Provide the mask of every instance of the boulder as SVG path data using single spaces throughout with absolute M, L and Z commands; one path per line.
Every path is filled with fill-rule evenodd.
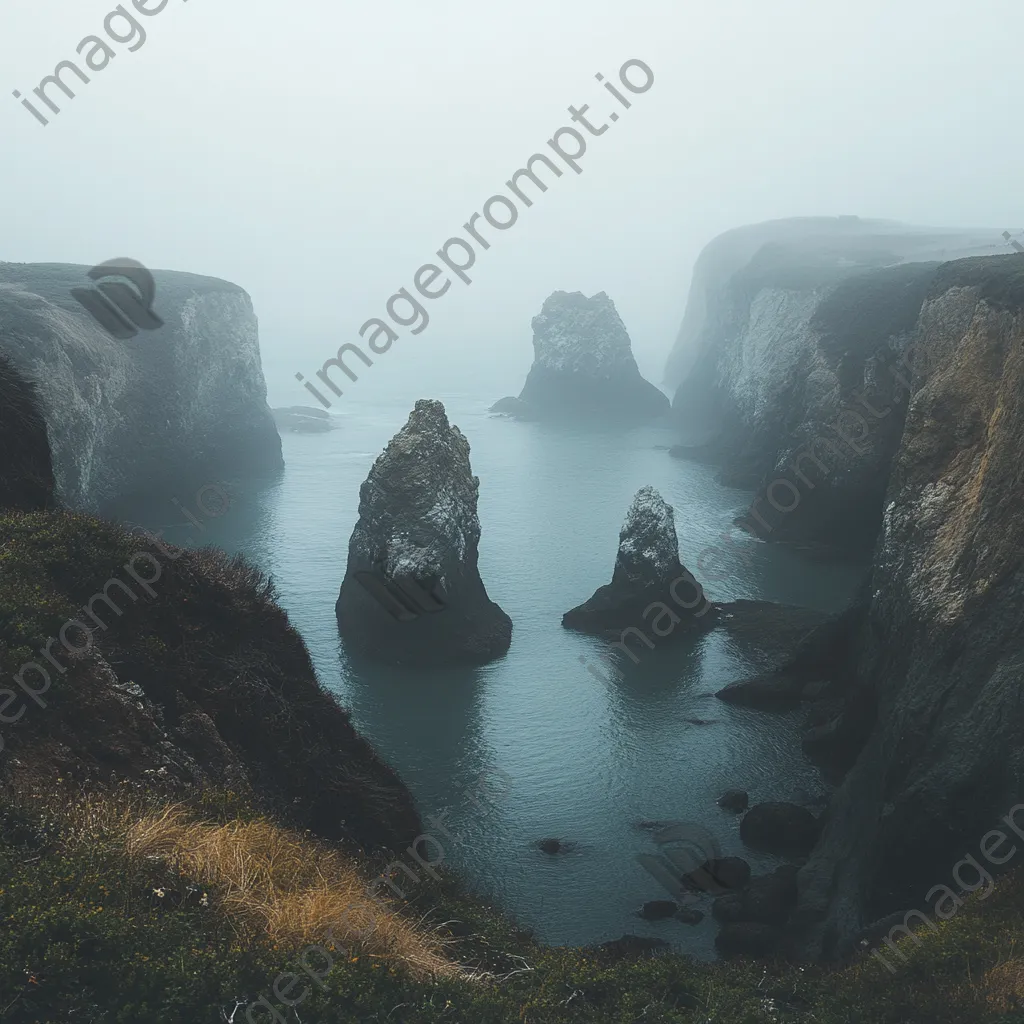
M 706 862 L 695 871 L 685 874 L 681 880 L 688 889 L 716 894 L 723 892 L 730 892 L 741 889 L 746 885 L 751 876 L 750 865 L 742 858 L 729 856 Z
M 740 813 L 747 810 L 749 803 L 749 798 L 747 792 L 743 790 L 735 789 L 726 791 L 717 801 L 718 805 L 724 809 L 731 812 Z
M 671 636 L 681 636 L 712 627 L 716 617 L 716 610 L 690 572 L 680 563 L 673 509 L 653 487 L 647 486 L 637 491 L 620 533 L 618 550 L 611 583 L 599 588 L 589 600 L 564 614 L 562 623 L 565 628 L 626 640 L 625 631 L 638 631 L 643 634 L 628 651 L 653 647 L 658 640 Z
M 568 420 L 596 422 L 640 423 L 669 416 L 670 404 L 667 396 L 641 376 L 632 352 L 630 339 L 612 301 L 603 291 L 589 298 L 579 292 L 556 291 L 545 301 L 541 313 L 532 319 L 534 360 L 519 398 L 503 398 L 490 410 L 524 419 Z
M 704 920 L 705 914 L 697 909 L 690 907 L 682 907 L 674 915 L 675 919 L 692 926 L 698 925 Z
M 652 921 L 666 919 L 674 916 L 678 912 L 679 908 L 675 902 L 670 900 L 654 900 L 645 902 L 637 914 L 644 919 Z
M 782 855 L 802 857 L 810 853 L 819 838 L 821 823 L 809 810 L 794 804 L 785 802 L 767 802 L 752 806 L 740 822 L 740 839 L 752 848 Z
M 489 598 L 478 571 L 478 546 L 481 529 L 477 511 L 479 480 L 471 472 L 469 443 L 457 427 L 450 425 L 441 402 L 420 399 L 406 423 L 375 462 L 360 490 L 359 518 L 350 540 L 347 569 L 335 608 L 340 632 L 349 650 L 382 661 L 417 666 L 437 666 L 486 663 L 505 654 L 511 642 L 512 620 Z

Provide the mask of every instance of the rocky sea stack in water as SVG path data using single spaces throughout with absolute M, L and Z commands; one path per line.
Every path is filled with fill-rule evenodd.
M 532 320 L 535 358 L 519 398 L 503 398 L 491 410 L 525 419 L 599 419 L 630 423 L 646 422 L 668 414 L 670 407 L 668 397 L 641 376 L 632 353 L 629 335 L 611 300 L 603 291 L 589 298 L 580 293 L 555 292 L 545 301 L 541 313 Z
M 697 625 L 712 626 L 716 617 L 715 609 L 705 596 L 700 585 L 680 562 L 673 510 L 655 489 L 648 486 L 637 491 L 622 528 L 612 582 L 599 588 L 590 600 L 564 614 L 562 626 L 589 633 L 617 635 L 629 629 L 652 632 L 657 637 L 666 637 L 677 630 L 681 633 Z
M 477 511 L 479 480 L 471 473 L 469 444 L 458 428 L 449 424 L 443 405 L 439 401 L 419 400 L 406 423 L 375 462 L 360 492 L 359 518 L 350 540 L 347 570 L 336 606 L 340 632 L 349 648 L 381 660 L 420 666 L 485 663 L 504 654 L 511 643 L 512 622 L 500 607 L 489 599 L 477 568 L 480 525 Z

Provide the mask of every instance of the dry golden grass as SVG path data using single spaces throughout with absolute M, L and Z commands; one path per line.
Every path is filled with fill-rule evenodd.
M 366 952 L 393 960 L 418 977 L 459 974 L 461 970 L 444 955 L 444 942 L 431 930 L 408 919 L 379 897 L 372 901 L 366 894 L 367 882 L 353 861 L 336 849 L 326 848 L 263 819 L 219 824 L 196 820 L 184 806 L 172 805 L 140 817 L 124 814 L 120 829 L 127 855 L 138 858 L 158 857 L 195 882 L 217 888 L 221 908 L 243 928 L 257 930 L 281 945 L 294 946 L 326 942 L 363 948 Z
M 356 949 L 392 962 L 420 980 L 441 976 L 472 977 L 446 954 L 446 941 L 434 930 L 403 915 L 392 901 L 367 895 L 368 878 L 362 874 L 357 863 L 344 852 L 285 829 L 264 818 L 219 823 L 202 820 L 187 805 L 141 805 L 130 796 L 79 794 L 76 800 L 35 794 L 34 801 L 49 808 L 54 820 L 59 820 L 66 840 L 77 846 L 104 843 L 120 850 L 131 859 L 157 858 L 193 882 L 213 889 L 219 906 L 242 935 L 262 935 L 280 946 L 296 948 L 313 944 Z

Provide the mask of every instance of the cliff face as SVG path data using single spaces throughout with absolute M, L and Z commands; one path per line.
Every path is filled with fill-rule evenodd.
M 1019 455 L 1024 435 L 1024 255 L 949 262 L 935 274 L 916 330 L 912 396 L 885 498 L 884 520 L 873 567 L 870 602 L 855 638 L 856 686 L 877 701 L 877 719 L 860 754 L 833 800 L 823 838 L 801 877 L 801 909 L 812 952 L 843 952 L 858 929 L 887 913 L 915 908 L 933 913 L 924 896 L 933 884 L 948 883 L 953 866 L 1024 795 L 1024 721 L 1019 692 L 1024 660 L 1020 639 L 1024 618 L 1024 519 L 1018 514 L 1024 494 Z
M 785 221 L 739 229 L 711 242 L 698 262 L 686 316 L 670 367 L 690 366 L 674 397 L 673 412 L 686 443 L 672 453 L 720 462 L 728 482 L 760 491 L 743 524 L 765 540 L 799 540 L 870 551 L 880 523 L 882 497 L 890 462 L 901 434 L 909 374 L 909 340 L 940 257 L 978 249 L 999 250 L 1000 236 L 930 231 L 854 219 Z
M 406 424 L 376 461 L 360 491 L 359 518 L 350 540 L 347 568 L 336 605 L 340 632 L 351 649 L 381 660 L 416 665 L 472 664 L 487 662 L 506 653 L 511 643 L 512 620 L 490 599 L 478 572 L 478 547 L 481 530 L 477 511 L 479 480 L 471 472 L 469 444 L 457 427 L 450 425 L 441 402 L 420 399 Z
M 570 293 L 558 291 L 547 298 L 540 314 L 532 319 L 534 360 L 519 399 L 507 398 L 497 403 L 493 410 L 529 419 L 607 419 L 623 422 L 644 422 L 666 414 L 670 405 L 664 393 L 641 377 L 632 353 L 630 339 L 611 299 L 603 291 L 589 298 L 578 292 Z
M 249 297 L 238 286 L 181 272 L 155 271 L 155 309 L 165 326 L 122 341 L 111 336 L 70 294 L 72 288 L 88 286 L 87 268 L 52 264 L 0 264 L 0 348 L 20 373 L 35 383 L 51 446 L 58 495 L 68 506 L 103 510 L 121 499 L 169 493 L 219 480 L 281 469 L 280 441 L 269 410 L 259 354 L 257 323 Z

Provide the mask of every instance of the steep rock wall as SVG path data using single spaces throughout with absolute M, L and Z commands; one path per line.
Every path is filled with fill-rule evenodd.
M 1024 658 L 1020 640 L 1024 619 L 1024 518 L 1018 514 L 1024 493 L 1019 454 L 1024 433 L 1024 255 L 950 262 L 938 270 L 921 314 L 916 336 L 912 395 L 885 499 L 884 523 L 873 566 L 870 603 L 856 642 L 858 687 L 871 692 L 877 704 L 876 722 L 857 760 L 834 797 L 822 840 L 801 876 L 801 911 L 809 951 L 828 955 L 848 951 L 858 930 L 882 916 L 915 908 L 933 913 L 925 894 L 935 885 L 950 882 L 952 866 L 1014 805 L 1024 799 L 1024 718 L 1019 697 Z

